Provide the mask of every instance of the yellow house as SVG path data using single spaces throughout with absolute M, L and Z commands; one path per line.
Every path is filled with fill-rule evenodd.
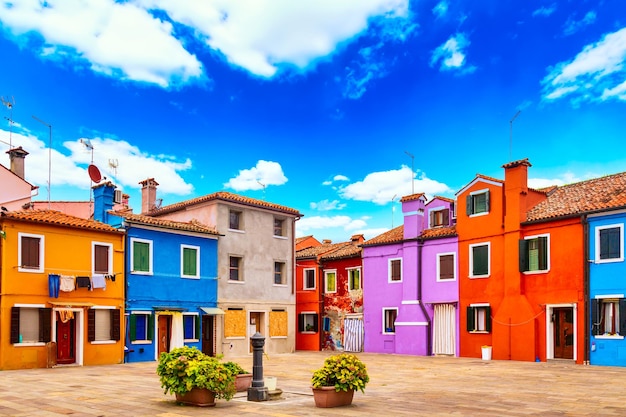
M 42 368 L 57 365 L 93 365 L 123 363 L 124 359 L 124 292 L 124 233 L 106 224 L 49 210 L 5 211 L 0 211 L 0 369 Z

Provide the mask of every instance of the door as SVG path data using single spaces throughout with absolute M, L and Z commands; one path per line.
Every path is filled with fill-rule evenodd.
M 57 364 L 72 364 L 76 362 L 75 325 L 75 318 L 67 319 L 63 322 L 57 311 L 56 339 L 57 341 Z
M 349 352 L 363 352 L 364 331 L 364 327 L 362 318 L 358 318 L 346 318 L 344 321 L 344 338 L 343 343 L 344 347 L 344 351 Z
M 259 312 L 250 312 L 249 332 L 249 337 L 253 336 L 256 332 L 262 334 L 261 328 L 261 319 L 263 313 Z M 253 351 L 252 342 L 250 338 L 249 348 L 251 353 Z
M 573 359 L 574 334 L 573 317 L 573 308 L 567 307 L 562 308 L 554 308 L 552 316 L 553 324 L 554 357 L 557 359 Z
M 210 356 L 215 356 L 214 343 L 214 315 L 202 315 L 202 352 Z
M 456 312 L 453 304 L 436 304 L 434 307 L 434 317 L 433 322 L 434 326 L 433 337 L 433 354 L 438 355 L 455 355 L 456 339 Z
M 169 352 L 170 345 L 171 331 L 171 321 L 172 317 L 169 315 L 158 315 L 158 352 L 157 357 L 163 352 Z

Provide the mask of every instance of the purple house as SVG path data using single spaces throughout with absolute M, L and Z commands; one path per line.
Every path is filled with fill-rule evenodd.
M 458 259 L 457 252 L 458 240 L 455 229 L 454 200 L 442 197 L 436 197 L 427 203 L 423 193 L 406 196 L 401 199 L 404 224 L 365 242 L 363 246 L 363 276 L 367 276 L 367 285 L 363 288 L 365 337 L 364 352 L 422 355 L 442 354 L 458 356 L 459 349 L 458 332 Z

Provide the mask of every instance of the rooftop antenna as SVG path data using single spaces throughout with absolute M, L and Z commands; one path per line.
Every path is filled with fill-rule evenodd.
M 117 159 L 109 159 L 108 163 L 110 168 L 113 170 L 115 178 L 116 176 L 117 178 L 117 168 L 119 165 L 119 163 Z
M 414 194 L 414 155 L 405 150 L 404 152 L 410 157 L 412 162 L 411 167 L 411 173 L 412 189 L 412 193 L 410 194 Z
M 31 117 L 49 128 L 49 133 L 48 160 L 49 158 L 48 165 L 48 209 L 50 209 L 51 195 L 51 160 L 52 138 L 52 125 L 44 121 L 33 115 Z
M 391 227 L 393 230 L 394 226 L 394 222 L 395 206 L 395 200 L 397 196 L 395 193 L 391 200 L 392 204 L 392 220 Z
M 263 187 L 263 200 L 265 200 L 265 193 L 266 185 L 257 180 L 257 183 Z
M 9 121 L 10 128 L 9 133 L 9 145 L 11 150 L 12 148 L 12 134 L 13 126 L 14 122 L 12 116 L 13 106 L 14 108 L 15 102 L 13 95 L 10 100 L 3 98 L 5 97 L 0 97 L 0 102 L 9 109 L 10 113 L 10 117 L 4 117 L 5 119 Z
M 91 151 L 91 162 L 88 168 L 88 172 L 90 177 L 90 185 L 89 194 L 90 210 L 91 212 L 92 195 L 93 191 L 92 187 L 94 182 L 98 182 L 101 178 L 101 174 L 97 168 L 93 163 L 94 148 L 90 140 L 86 138 L 80 138 L 79 141 L 87 150 Z
M 518 117 L 521 112 L 521 110 L 518 110 L 514 116 L 510 119 L 510 141 L 509 158 L 509 162 L 512 161 L 512 133 L 513 121 Z

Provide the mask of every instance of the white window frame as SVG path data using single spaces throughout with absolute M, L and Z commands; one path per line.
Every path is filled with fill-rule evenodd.
M 485 309 L 491 307 L 489 303 L 478 303 L 474 304 L 470 304 L 469 307 L 474 308 L 474 312 L 475 316 L 474 318 L 475 330 L 469 332 L 475 334 L 488 334 L 493 331 L 493 319 L 491 324 L 492 330 L 490 331 L 487 330 L 487 320 L 492 318 L 487 318 L 487 312 Z M 478 330 L 479 326 L 479 310 L 484 312 L 483 320 L 482 325 L 483 323 L 484 330 Z
M 307 291 L 316 289 L 317 279 L 316 274 L 317 276 L 317 268 L 304 268 L 303 271 L 303 290 L 307 290 Z M 307 271 L 313 271 L 313 287 L 308 287 L 307 284 Z
M 338 285 L 337 270 L 335 269 L 331 269 L 327 270 L 324 270 L 324 292 L 325 294 L 336 293 L 338 288 L 337 289 Z M 335 290 L 333 291 L 329 291 L 328 288 L 328 277 L 330 274 L 334 274 L 335 286 Z
M 113 268 L 113 245 L 112 243 L 92 241 L 92 248 L 91 252 L 92 258 L 91 262 L 92 268 L 92 274 L 96 274 L 95 267 L 95 246 L 105 246 L 109 248 L 108 264 L 107 266 L 108 272 L 107 270 L 106 274 L 112 274 Z M 102 272 L 97 272 L 100 273 Z
M 403 258 L 399 257 L 395 257 L 397 258 L 389 258 L 388 261 L 388 283 L 402 283 L 403 281 Z M 398 280 L 392 280 L 392 262 L 397 260 L 401 261 L 400 262 L 400 279 Z
M 398 307 L 383 307 L 382 310 L 382 334 L 395 334 L 395 322 L 394 325 L 394 331 L 392 332 L 387 332 L 385 324 L 387 323 L 385 322 L 386 316 L 386 312 L 389 311 L 395 310 L 396 314 L 396 318 L 397 320 L 398 312 Z
M 317 331 L 310 330 L 306 330 L 307 322 L 307 318 L 311 318 L 311 321 L 314 321 L 314 317 L 318 316 L 318 313 L 317 313 L 313 311 L 302 311 L 300 314 L 304 316 L 303 321 L 304 319 L 304 329 L 299 333 L 304 334 L 315 334 L 320 331 L 320 327 L 319 318 L 318 319 L 318 327 Z
M 197 342 L 200 340 L 198 334 L 196 334 L 196 324 L 199 319 L 200 321 L 199 314 L 200 313 L 194 312 L 183 312 L 182 315 L 183 316 L 182 320 L 183 334 L 184 342 Z M 185 317 L 189 317 L 187 316 L 193 316 L 194 318 L 194 323 L 193 332 L 195 337 L 191 339 L 188 339 L 184 338 L 185 322 Z
M 445 253 L 440 253 L 436 254 L 436 282 L 452 282 L 457 280 L 457 273 L 456 256 L 456 252 L 447 252 Z M 440 258 L 443 256 L 448 256 L 453 255 L 453 278 L 449 278 L 443 279 L 440 278 L 440 262 L 441 264 Z
M 485 188 L 485 189 L 474 191 L 469 194 L 472 198 L 477 195 L 484 194 L 490 195 L 490 190 L 489 188 Z M 471 212 L 473 213 L 468 216 L 470 217 L 474 217 L 481 216 L 489 214 L 491 207 L 488 207 L 486 211 L 477 213 Z M 473 209 L 473 201 L 472 203 L 472 211 Z M 491 205 L 491 203 L 488 204 Z
M 191 245 L 185 244 L 180 244 L 180 273 L 182 278 L 186 278 L 199 279 L 200 277 L 200 256 L 201 250 L 200 246 Z M 184 273 L 184 249 L 191 249 L 196 250 L 196 275 L 188 275 Z
M 43 273 L 45 268 L 45 261 L 44 257 L 45 251 L 45 236 L 41 235 L 28 233 L 18 232 L 18 272 L 37 273 Z M 22 255 L 22 237 L 36 238 L 40 239 L 39 252 L 39 268 L 23 268 Z
M 117 308 L 113 306 L 93 306 L 92 309 L 96 310 L 95 329 L 95 334 L 97 338 L 99 328 L 98 325 L 98 311 L 105 311 L 105 310 L 109 312 L 109 323 L 111 323 L 110 313 Z M 110 339 L 97 339 L 89 343 L 91 344 L 114 344 L 118 342 L 116 340 Z M 109 334 L 111 330 L 109 326 Z
M 598 226 L 595 229 L 595 263 L 601 263 L 624 262 L 624 224 L 622 223 L 620 224 L 614 224 Z M 618 258 L 600 259 L 600 230 L 611 229 L 613 228 L 619 228 L 620 232 L 620 257 Z
M 537 235 L 529 236 L 524 237 L 524 240 L 532 240 L 537 239 L 543 237 L 547 237 L 546 244 L 546 251 L 547 249 L 546 258 L 546 269 L 541 269 L 525 271 L 523 273 L 527 275 L 538 274 L 546 273 L 550 271 L 551 262 L 551 258 L 550 254 L 551 250 L 550 241 L 550 234 L 541 234 Z M 526 253 L 528 261 L 530 265 L 530 254 Z
M 348 285 L 348 290 L 351 291 L 359 291 L 363 288 L 362 281 L 362 274 L 361 267 L 348 267 L 350 268 L 346 268 Z M 350 273 L 353 271 L 358 271 L 359 277 L 359 288 L 353 288 L 352 289 Z
M 138 275 L 153 275 L 153 262 L 154 258 L 153 253 L 153 241 L 141 238 L 131 237 L 130 242 L 130 255 L 131 273 Z M 149 250 L 149 271 L 134 271 L 134 244 L 135 242 L 148 244 Z
M 439 212 L 443 212 L 448 207 L 442 207 L 439 207 L 431 209 L 428 210 L 428 216 L 429 228 L 433 228 L 438 227 L 436 228 L 442 227 L 449 226 L 442 223 L 441 225 L 435 225 L 431 224 L 431 213 Z M 450 209 L 449 211 L 449 217 L 450 215 Z
M 22 309 L 27 309 L 38 310 L 43 308 L 47 308 L 45 304 L 16 304 L 12 307 L 20 308 L 20 316 Z M 27 341 L 25 342 L 19 342 L 12 345 L 17 347 L 22 346 L 45 346 L 46 344 L 45 342 L 37 341 Z M 38 326 L 42 323 L 38 322 Z
M 478 243 L 469 245 L 469 278 L 486 278 L 490 277 L 491 267 L 491 247 L 490 242 L 482 242 Z M 473 265 L 474 261 L 473 256 L 473 248 L 481 246 L 487 246 L 487 274 L 481 275 L 473 275 Z

